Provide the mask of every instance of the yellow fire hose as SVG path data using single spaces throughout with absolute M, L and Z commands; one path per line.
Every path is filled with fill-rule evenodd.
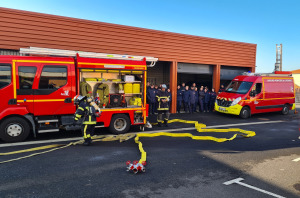
M 171 133 L 167 132 L 149 133 L 132 133 L 117 135 L 109 135 L 93 136 L 92 138 L 94 142 L 101 141 L 115 141 L 119 140 L 121 142 L 126 141 L 134 137 L 135 137 L 135 143 L 137 143 L 141 154 L 141 157 L 139 161 L 140 164 L 144 164 L 146 161 L 146 153 L 140 140 L 140 138 L 145 137 L 156 137 L 160 136 L 177 137 L 188 137 L 194 140 L 209 140 L 217 142 L 222 142 L 229 141 L 235 139 L 239 135 L 246 137 L 252 137 L 256 135 L 254 131 L 248 131 L 236 128 L 224 129 L 205 129 L 207 125 L 195 121 L 191 121 L 178 119 L 168 120 L 168 123 L 181 122 L 181 123 L 194 124 L 195 128 L 198 132 L 219 132 L 223 133 L 232 132 L 239 132 L 235 134 L 230 138 L 218 138 L 211 136 L 196 136 L 189 133 Z M 0 153 L 0 156 L 10 155 L 34 151 L 50 149 L 46 151 L 35 153 L 25 156 L 13 159 L 0 162 L 0 164 L 6 163 L 23 159 L 51 152 L 57 150 L 61 149 L 66 148 L 73 145 L 82 144 L 83 140 L 78 141 L 63 145 L 59 144 L 49 145 L 11 152 L 4 153 Z
M 169 120 L 168 123 L 180 122 L 182 123 L 193 124 L 195 125 L 195 129 L 199 132 L 238 132 L 241 134 L 235 134 L 230 138 L 218 138 L 210 136 L 195 136 L 190 133 L 170 133 L 166 132 L 152 133 L 142 133 L 136 134 L 135 141 L 138 144 L 141 155 L 139 162 L 141 164 L 146 161 L 146 153 L 143 148 L 142 144 L 139 139 L 139 138 L 146 137 L 156 137 L 160 136 L 177 137 L 188 137 L 194 140 L 209 140 L 217 142 L 222 142 L 229 141 L 234 139 L 239 135 L 243 136 L 244 137 L 252 137 L 256 135 L 254 131 L 248 131 L 236 128 L 222 129 L 202 129 L 206 127 L 206 125 L 205 124 L 199 123 L 196 121 L 192 121 L 177 119 L 172 119 L 174 120 Z

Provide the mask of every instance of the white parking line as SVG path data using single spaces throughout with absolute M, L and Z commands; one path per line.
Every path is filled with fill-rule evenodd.
M 236 183 L 234 184 L 238 184 L 251 189 L 264 193 L 274 197 L 281 198 L 286 198 L 284 197 L 271 192 L 264 190 L 248 184 L 241 182 L 241 181 L 245 180 L 242 178 L 238 178 L 222 183 L 225 185 L 230 185 Z
M 76 138 L 71 138 L 57 139 L 49 140 L 33 141 L 14 143 L 8 143 L 0 144 L 0 148 L 3 147 L 20 146 L 29 145 L 40 144 L 51 143 L 60 142 L 73 141 L 77 141 L 82 139 L 82 137 L 74 137 Z M 273 121 L 255 122 L 246 123 L 232 124 L 218 125 L 210 126 L 205 127 L 207 128 L 217 128 L 228 127 L 239 126 L 252 125 L 267 124 L 284 122 L 286 121 L 278 120 L 280 121 Z M 193 127 L 189 127 L 187 128 L 170 129 L 166 130 L 158 130 L 146 132 L 138 132 L 141 133 L 150 133 L 167 132 L 178 131 L 195 130 L 195 128 Z
M 297 162 L 300 161 L 300 158 L 298 158 L 291 161 Z

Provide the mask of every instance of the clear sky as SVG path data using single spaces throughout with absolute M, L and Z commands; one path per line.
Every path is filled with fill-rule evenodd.
M 283 70 L 293 70 L 300 69 L 300 0 L 205 0 L 109 0 L 14 0 L 0 0 L 0 7 L 4 7 L 38 12 L 65 16 L 98 21 L 126 25 L 167 31 L 195 35 L 257 44 L 257 72 L 272 72 L 274 69 L 276 50 L 276 44 L 283 43 Z

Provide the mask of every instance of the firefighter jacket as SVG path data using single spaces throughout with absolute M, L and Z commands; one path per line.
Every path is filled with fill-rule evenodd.
M 200 91 L 202 90 L 199 90 L 199 100 L 203 100 L 205 96 L 205 94 L 204 90 Z
M 189 91 L 190 95 L 190 104 L 195 104 L 196 102 L 196 96 L 198 93 L 196 91 L 192 90 Z
M 210 95 L 210 101 L 213 102 L 215 101 L 217 95 L 216 92 L 211 92 Z
M 168 92 L 167 91 L 163 92 L 161 89 L 160 92 L 159 90 L 156 96 L 158 104 L 159 102 L 158 107 L 157 111 L 158 109 L 158 111 L 163 110 L 161 111 L 166 110 L 168 111 L 169 109 L 169 105 L 168 101 L 170 100 L 170 96 Z
M 190 90 L 185 90 L 183 94 L 183 99 L 185 103 L 190 103 Z
M 199 95 L 198 91 L 194 91 L 196 92 L 195 96 L 195 100 L 196 102 L 194 103 L 198 104 L 199 102 Z
M 180 101 L 180 103 L 183 99 L 183 91 L 181 89 L 177 89 L 177 101 Z
M 219 91 L 220 93 L 225 91 L 225 88 L 220 88 Z
M 75 119 L 76 121 L 81 118 L 84 117 L 83 120 L 83 124 L 90 125 L 95 125 L 96 123 L 96 112 L 94 107 L 89 105 L 87 102 L 84 101 L 79 103 L 79 106 L 75 113 Z
M 155 103 L 156 101 L 156 93 L 157 93 L 156 89 L 152 88 L 149 88 L 147 91 L 147 99 L 148 103 Z
M 210 101 L 210 95 L 209 91 L 203 93 L 205 93 L 204 99 L 204 103 L 209 103 Z

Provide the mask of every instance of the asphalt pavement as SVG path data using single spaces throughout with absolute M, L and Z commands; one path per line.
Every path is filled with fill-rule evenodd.
M 126 161 L 139 159 L 140 155 L 137 145 L 133 139 L 121 143 L 117 142 L 96 142 L 90 147 L 79 145 L 10 163 L 0 164 L 0 197 L 205 197 L 300 197 L 300 147 L 299 114 L 291 113 L 285 117 L 277 113 L 259 114 L 245 120 L 234 116 L 216 113 L 175 114 L 171 115 L 171 119 L 195 120 L 205 124 L 210 128 L 238 128 L 255 131 L 257 136 L 250 138 L 239 137 L 231 141 L 220 143 L 209 141 L 198 141 L 185 138 L 158 137 L 140 139 L 147 154 L 146 173 L 135 174 L 126 171 Z M 187 132 L 196 135 L 223 137 L 231 137 L 233 133 L 199 133 L 192 129 L 192 125 L 180 123 L 173 123 L 167 128 L 154 126 L 146 131 L 163 131 L 170 130 L 175 133 Z M 79 132 L 57 133 L 39 135 L 37 140 L 29 139 L 28 143 L 43 140 L 50 140 L 54 142 L 58 139 L 80 136 Z M 40 146 L 42 144 L 14 146 L 7 147 L 1 142 L 1 153 Z M 23 156 L 26 154 L 16 154 L 18 155 L 0 156 L 0 161 Z M 104 129 L 100 129 L 97 134 L 109 133 Z M 150 116 L 150 121 L 155 122 L 155 116 Z M 131 131 L 139 131 L 136 127 Z

